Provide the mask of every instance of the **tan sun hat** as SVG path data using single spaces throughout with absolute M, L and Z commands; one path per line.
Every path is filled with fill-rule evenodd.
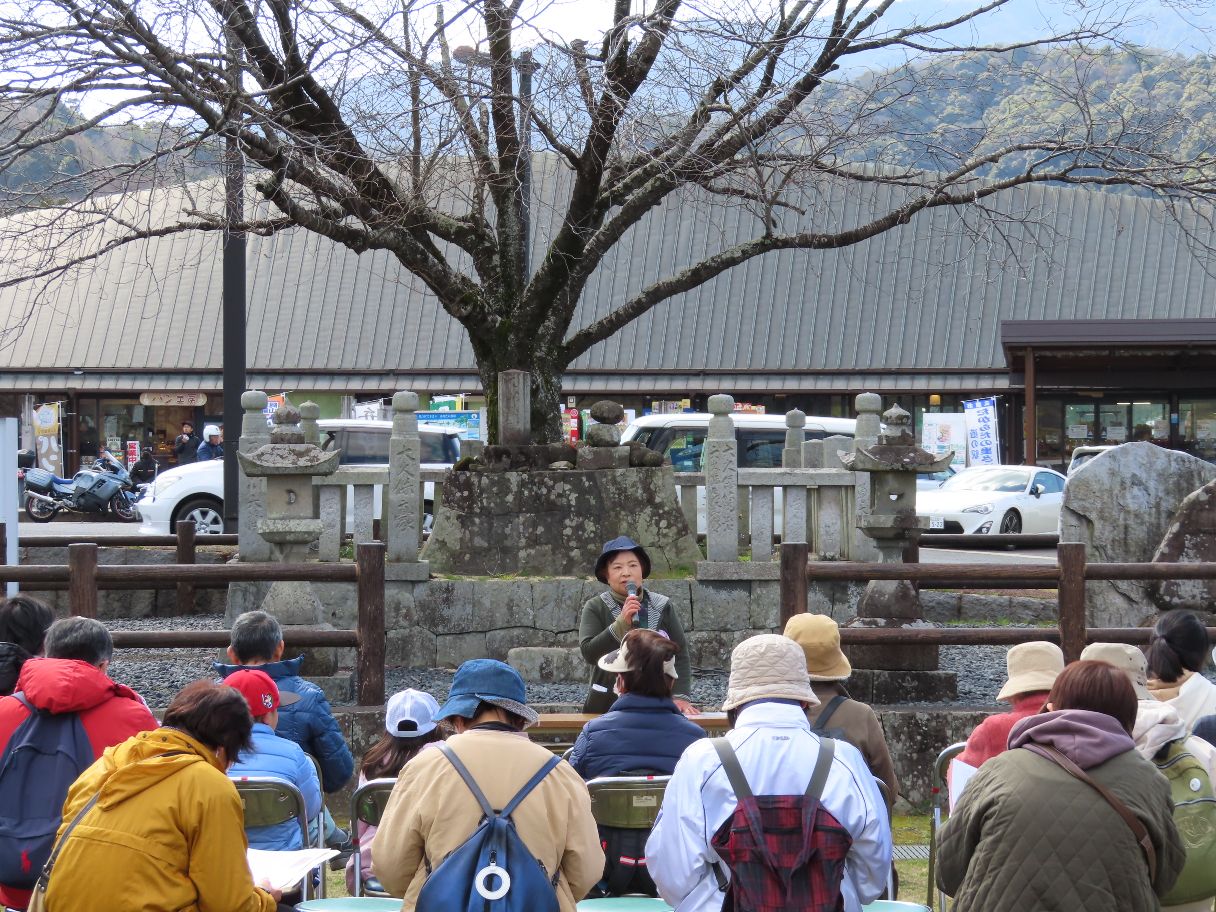
M 631 664 L 632 656 L 630 652 L 630 644 L 638 634 L 646 632 L 639 630 L 627 633 L 619 649 L 611 652 L 600 658 L 597 663 L 599 668 L 610 673 L 624 674 L 634 669 Z M 663 669 L 665 675 L 673 679 L 678 679 L 674 657 L 664 660 Z
M 1138 700 L 1153 700 L 1147 686 L 1147 664 L 1145 655 L 1141 650 L 1130 644 L 1108 643 L 1094 643 L 1085 647 L 1080 656 L 1081 660 L 1088 660 L 1104 662 L 1125 673 L 1131 681 Z
M 811 681 L 844 681 L 852 674 L 851 664 L 841 650 L 838 624 L 829 616 L 817 614 L 805 613 L 790 618 L 783 634 L 798 644 L 804 652 L 807 670 Z
M 1050 691 L 1057 677 L 1064 669 L 1064 658 L 1060 647 L 1052 642 L 1037 641 L 1014 645 L 1007 653 L 1007 665 L 1008 679 L 996 697 L 996 701 L 1007 701 L 1018 694 Z
M 786 699 L 817 705 L 819 701 L 811 689 L 803 651 L 794 641 L 784 635 L 772 634 L 761 634 L 743 641 L 733 650 L 726 699 L 723 705 L 723 711 L 729 711 L 749 702 L 761 699 Z

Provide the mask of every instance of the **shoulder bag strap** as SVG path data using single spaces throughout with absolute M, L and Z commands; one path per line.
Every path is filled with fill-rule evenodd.
M 826 729 L 827 724 L 840 705 L 849 698 L 845 695 L 835 695 L 826 705 L 820 713 L 811 729 L 812 731 L 817 733 Z
M 455 753 L 446 743 L 440 742 L 438 748 L 454 767 L 476 799 L 483 813 L 488 819 L 495 816 L 494 810 L 470 773 L 467 768 Z
M 546 762 L 518 792 L 508 803 L 501 812 L 501 816 L 508 817 L 537 785 L 560 763 L 561 757 L 553 755 Z
M 1077 779 L 1089 785 L 1098 792 L 1121 817 L 1132 832 L 1146 857 L 1151 883 L 1156 881 L 1157 861 L 1154 847 L 1146 827 L 1133 812 L 1108 789 L 1084 772 L 1075 762 L 1053 747 L 1039 744 L 1026 744 L 1024 748 L 1055 763 Z
M 821 798 L 834 759 L 835 743 L 833 739 L 826 737 L 820 737 L 820 749 L 812 775 L 805 794 L 810 799 L 817 803 Z
M 61 850 L 66 842 L 68 837 L 77 825 L 83 818 L 96 804 L 101 796 L 99 790 L 79 811 L 57 841 L 50 856 L 43 868 L 34 889 L 40 892 L 45 892 L 53 869 Z
M 752 797 L 753 795 L 742 768 L 730 743 L 725 737 L 718 737 L 711 740 L 738 801 Z

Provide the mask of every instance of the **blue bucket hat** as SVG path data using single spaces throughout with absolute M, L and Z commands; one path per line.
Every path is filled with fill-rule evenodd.
M 504 709 L 525 719 L 525 728 L 535 724 L 539 721 L 538 713 L 527 705 L 524 681 L 517 671 L 509 665 L 493 659 L 476 659 L 464 662 L 457 670 L 453 679 L 448 698 L 432 719 L 437 721 L 455 716 L 473 718 L 480 703 L 487 703 Z
M 639 545 L 627 536 L 621 536 L 608 542 L 604 546 L 595 566 L 595 576 L 602 583 L 607 583 L 605 568 L 610 559 L 617 553 L 625 551 L 631 551 L 637 556 L 641 564 L 643 578 L 649 577 L 652 565 L 647 552 Z

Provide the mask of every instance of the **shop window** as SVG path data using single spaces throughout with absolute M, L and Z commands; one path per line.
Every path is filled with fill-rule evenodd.
M 1065 459 L 1064 446 L 1064 414 L 1063 403 L 1058 400 L 1040 400 L 1036 404 L 1037 457 L 1039 464 L 1050 465 L 1063 464 Z
M 1200 458 L 1216 462 L 1216 399 L 1182 399 L 1179 404 L 1180 425 L 1179 430 L 1181 447 L 1188 452 Z

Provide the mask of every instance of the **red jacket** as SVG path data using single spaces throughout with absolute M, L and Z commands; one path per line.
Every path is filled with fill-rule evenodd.
M 1014 701 L 1010 712 L 989 716 L 980 723 L 967 739 L 966 748 L 959 758 L 963 762 L 978 768 L 986 761 L 1002 753 L 1008 749 L 1009 734 L 1016 723 L 1025 718 L 1039 713 L 1046 702 L 1048 693 L 1044 691 L 1025 695 Z
M 130 688 L 112 681 L 97 667 L 80 660 L 33 658 L 23 664 L 16 687 L 34 707 L 57 714 L 77 712 L 93 749 L 95 760 L 108 747 L 118 744 L 140 732 L 157 728 L 158 723 L 140 697 Z M 0 754 L 5 750 L 12 735 L 30 713 L 13 695 L 0 698 Z M 27 905 L 30 892 L 0 885 L 0 904 L 23 910 Z

